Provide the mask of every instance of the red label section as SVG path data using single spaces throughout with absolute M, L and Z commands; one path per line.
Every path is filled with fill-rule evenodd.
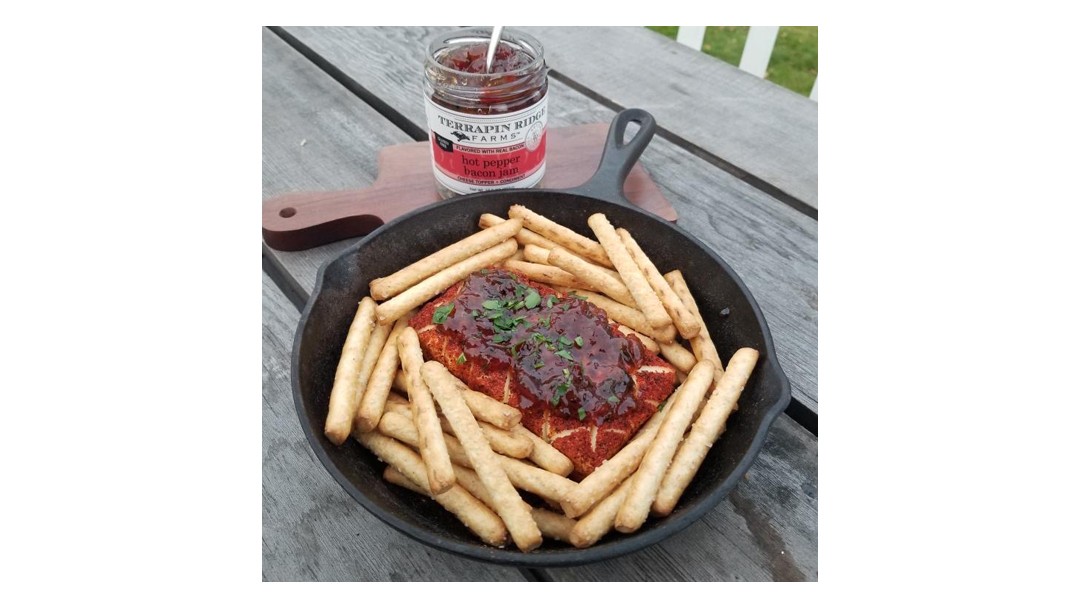
M 539 169 L 545 157 L 546 145 L 546 130 L 535 150 L 529 150 L 524 143 L 520 143 L 498 148 L 478 148 L 453 144 L 451 152 L 444 150 L 436 141 L 434 132 L 430 137 L 434 155 L 434 164 L 444 173 L 455 180 L 472 185 L 491 186 L 510 184 L 524 179 Z

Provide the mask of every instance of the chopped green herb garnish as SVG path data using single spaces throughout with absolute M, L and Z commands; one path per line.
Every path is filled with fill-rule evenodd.
M 471 314 L 473 318 L 476 318 L 479 314 L 479 310 L 473 310 Z
M 464 364 L 468 361 L 464 353 L 461 353 L 457 359 L 457 363 L 460 364 Z
M 561 306 L 563 311 L 568 311 L 570 307 L 570 305 L 569 303 L 565 303 Z
M 565 336 L 560 336 L 558 341 L 561 345 L 567 346 L 571 345 L 573 342 L 572 340 Z
M 583 420 L 586 416 L 586 412 L 584 408 L 580 407 L 578 410 L 578 414 L 579 420 Z
M 493 300 L 487 300 L 482 303 L 483 307 L 488 310 L 494 310 L 498 309 L 502 304 L 497 300 L 491 299 Z
M 518 310 L 526 306 L 527 304 L 523 301 L 518 301 L 513 305 L 513 309 Z
M 556 385 L 555 393 L 550 402 L 553 406 L 557 404 L 560 399 L 570 390 L 571 384 L 567 382 Z
M 542 359 L 538 358 L 534 364 L 533 366 L 535 370 L 543 367 L 545 366 L 545 364 Z
M 617 397 L 613 394 L 614 395 L 610 395 L 607 399 L 607 402 L 611 404 L 616 404 L 619 402 L 619 398 Z
M 571 296 L 584 301 L 588 299 L 588 298 L 589 297 L 580 295 L 575 292 L 571 292 L 570 294 Z
M 574 343 L 579 347 L 583 347 L 584 343 L 584 339 L 580 336 L 578 336 L 574 339 Z
M 547 308 L 551 308 L 557 299 L 558 298 L 554 295 L 548 295 L 546 299 L 546 306 Z
M 433 324 L 443 324 L 455 306 L 453 302 L 451 303 L 437 307 L 433 315 Z
M 541 317 L 539 320 L 539 324 L 543 325 L 546 328 L 550 328 L 550 317 Z
M 515 297 L 523 297 L 528 289 L 524 284 L 516 283 L 514 288 L 515 290 Z
M 558 350 L 557 352 L 556 350 L 556 355 L 561 357 L 567 360 L 572 361 L 574 360 L 572 356 L 568 351 L 562 350 Z
M 538 306 L 541 301 L 541 297 L 538 292 L 534 289 L 529 289 L 526 295 L 523 303 L 528 309 L 532 309 Z
M 492 341 L 495 343 L 503 343 L 509 341 L 511 337 L 508 333 L 498 333 L 493 336 Z

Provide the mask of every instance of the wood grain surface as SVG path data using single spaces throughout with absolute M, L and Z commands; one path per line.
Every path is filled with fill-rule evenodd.
M 654 114 L 659 124 L 674 134 L 756 176 L 813 207 L 818 208 L 817 163 L 817 103 L 727 63 L 641 27 L 603 27 L 583 29 L 564 27 L 536 27 L 521 29 L 536 36 L 544 46 L 549 67 L 575 82 L 585 84 L 597 95 L 623 107 L 642 107 Z M 633 53 L 610 53 L 613 48 L 635 49 Z
M 555 580 L 815 580 L 817 576 L 817 438 L 785 416 L 780 417 L 755 465 L 727 500 L 684 532 L 650 549 L 619 559 L 579 568 L 532 571 L 525 573 Z M 766 312 L 778 346 L 798 335 L 810 336 L 795 342 L 811 352 L 811 365 L 793 369 L 781 358 L 793 384 L 812 385 L 816 403 L 816 224 L 671 143 L 654 141 L 642 159 L 681 214 L 680 222 L 720 252 L 747 282 Z M 370 184 L 376 178 L 375 151 L 389 141 L 409 141 L 405 133 L 270 33 L 264 37 L 264 197 L 296 188 L 341 188 L 346 179 Z M 384 579 L 394 571 L 366 561 L 333 542 L 343 539 L 336 529 L 291 533 L 304 511 L 306 488 L 282 487 L 289 480 L 266 472 L 264 468 L 264 577 L 271 579 Z M 287 374 L 287 353 L 297 321 L 289 319 L 284 298 L 266 284 L 263 307 L 279 308 L 282 321 L 265 337 L 268 313 L 264 310 L 264 451 L 271 437 L 292 427 L 299 442 L 290 447 L 312 467 L 301 472 L 328 486 L 345 511 L 350 500 L 321 467 L 303 441 L 286 382 L 275 385 L 272 375 Z M 374 520 L 387 535 L 366 528 L 361 531 L 364 548 L 382 557 L 395 550 L 434 559 L 444 556 L 460 564 L 454 575 L 461 580 L 496 574 L 483 565 L 432 551 Z M 306 299 L 319 266 L 352 241 L 288 254 L 264 249 L 264 256 Z M 552 125 L 609 122 L 614 112 L 553 81 Z M 366 88 L 389 78 L 379 67 L 353 73 Z M 284 366 L 268 372 L 269 341 L 282 344 Z M 768 307 L 759 292 L 779 288 L 794 304 L 772 296 Z M 419 37 L 410 30 L 379 30 L 403 41 Z M 403 569 L 405 579 L 427 579 L 415 567 Z M 352 524 L 367 513 L 352 503 L 357 512 L 345 517 Z M 324 526 L 335 514 L 332 508 L 316 516 Z M 392 91 L 379 91 L 391 104 L 400 102 Z M 288 396 L 287 405 L 277 405 L 276 390 Z M 275 418 L 266 412 L 275 407 L 286 412 Z M 349 562 L 340 566 L 327 562 L 339 558 Z M 704 191 L 716 202 L 698 200 Z M 786 356 L 800 356 L 789 344 Z M 756 271 L 769 278 L 752 280 Z M 497 573 L 517 573 L 496 567 Z

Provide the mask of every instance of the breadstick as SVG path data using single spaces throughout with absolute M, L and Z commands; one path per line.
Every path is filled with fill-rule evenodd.
M 663 421 L 654 440 L 645 454 L 635 475 L 628 494 L 616 517 L 615 528 L 624 533 L 635 531 L 645 522 L 664 475 L 691 419 L 712 383 L 715 367 L 708 361 L 700 361 L 689 374 L 674 402 L 668 405 L 671 409 Z
M 522 461 L 497 454 L 496 458 L 502 466 L 514 487 L 529 492 L 556 503 L 561 503 L 577 487 L 577 483 L 557 474 L 528 464 Z M 414 447 L 418 447 L 420 438 L 410 417 L 389 408 L 384 414 L 378 428 L 379 432 Z M 460 442 L 454 437 L 444 434 L 444 438 L 451 461 L 457 466 L 472 467 Z
M 433 492 L 440 493 L 449 489 L 455 482 L 451 463 L 436 409 L 427 385 L 421 375 L 423 356 L 416 332 L 412 327 L 405 327 L 398 339 L 399 354 L 408 382 L 409 399 L 413 407 L 414 422 L 420 439 L 419 450 L 426 468 L 430 487 Z
M 716 369 L 716 377 L 715 381 L 719 381 L 724 369 L 718 353 L 708 331 L 707 326 L 680 270 L 674 270 L 664 275 L 664 277 L 692 314 L 700 323 L 700 333 L 689 341 L 697 360 L 708 360 L 713 363 Z
M 608 495 L 623 481 L 631 476 L 638 467 L 644 455 L 655 438 L 657 432 L 681 389 L 681 385 L 667 400 L 667 405 L 655 414 L 621 450 L 603 463 L 581 481 L 560 504 L 568 517 L 575 518 L 588 511 L 595 504 Z
M 375 432 L 367 433 L 356 432 L 352 434 L 366 447 L 373 452 L 382 460 L 400 471 L 416 486 L 453 514 L 486 543 L 496 546 L 504 545 L 506 538 L 506 529 L 501 520 L 479 500 L 454 483 L 448 491 L 433 495 L 428 485 L 423 463 L 419 455 L 401 443 Z
M 576 521 L 557 513 L 541 508 L 533 508 L 531 513 L 543 536 L 569 543 L 569 535 Z M 494 503 L 479 477 L 473 470 L 455 464 L 454 471 L 460 485 L 490 508 L 494 510 Z
M 452 380 L 450 372 L 438 362 L 428 361 L 422 366 L 422 375 L 444 414 L 451 424 L 472 466 L 488 491 L 495 506 L 495 510 L 506 525 L 511 537 L 518 548 L 524 552 L 531 551 L 542 544 L 542 535 L 531 514 L 531 507 L 523 501 L 511 483 L 506 472 L 491 449 L 480 430 L 460 391 Z
M 557 513 L 540 507 L 532 509 L 532 515 L 543 535 L 566 543 L 570 543 L 570 534 L 577 521 Z
M 475 271 L 510 257 L 517 249 L 517 241 L 511 238 L 486 250 L 454 264 L 415 284 L 399 294 L 379 304 L 375 310 L 379 323 L 386 324 L 396 320 L 412 309 L 417 307 Z
M 550 251 L 550 249 L 530 244 L 524 245 L 523 253 L 524 259 L 529 262 L 540 264 L 545 264 L 549 265 L 548 258 Z
M 616 516 L 624 501 L 631 485 L 633 477 L 627 479 L 613 492 L 606 496 L 591 510 L 577 521 L 570 533 L 570 543 L 578 548 L 584 548 L 594 544 L 611 530 Z
M 510 429 L 514 434 L 529 440 L 533 447 L 532 452 L 527 457 L 543 469 L 563 477 L 568 476 L 574 469 L 573 463 L 568 457 L 522 425 L 518 425 Z
M 463 395 L 466 403 L 470 410 L 477 419 L 487 422 L 496 427 L 505 430 L 511 430 L 521 422 L 521 413 L 518 409 L 498 401 L 483 393 L 466 388 L 458 381 L 459 385 L 464 388 Z
M 558 287 L 563 287 L 573 289 L 589 289 L 594 288 L 587 282 L 560 268 L 554 266 L 523 261 L 510 260 L 504 263 L 502 267 L 532 280 Z
M 556 243 L 526 228 L 522 228 L 514 237 L 522 247 L 530 244 L 549 249 L 557 245 Z M 508 220 L 493 214 L 481 214 L 478 225 L 482 228 L 486 228 L 506 222 Z
M 664 358 L 679 370 L 684 373 L 688 373 L 696 363 L 697 361 L 693 353 L 677 343 L 660 344 L 660 350 Z
M 669 326 L 660 332 L 650 326 L 641 312 L 611 299 L 601 294 L 590 291 L 578 291 L 579 295 L 586 297 L 587 301 L 604 310 L 610 319 L 648 336 L 662 343 L 673 343 L 676 337 L 676 331 L 674 326 Z
M 709 450 L 722 433 L 727 419 L 736 406 L 740 395 L 758 359 L 758 352 L 750 348 L 741 348 L 734 354 L 689 434 L 683 441 L 663 478 L 652 508 L 653 513 L 663 516 L 670 514 L 684 491 L 697 472 Z
M 664 308 L 681 336 L 685 339 L 691 339 L 699 333 L 701 326 L 701 322 L 687 307 L 664 278 L 650 259 L 644 252 L 629 232 L 620 227 L 617 232 L 630 256 L 642 272 L 650 287 L 658 297 Z
M 386 277 L 377 278 L 368 283 L 373 300 L 382 301 L 400 293 L 424 279 L 459 262 L 491 248 L 515 236 L 522 226 L 521 220 L 511 219 L 462 239 Z
M 588 285 L 591 290 L 599 291 L 627 306 L 635 306 L 636 304 L 630 292 L 623 283 L 602 272 L 594 265 L 561 247 L 557 247 L 550 252 L 548 259 L 552 265 L 569 272 Z
M 358 304 L 358 309 L 349 328 L 337 367 L 334 381 L 329 399 L 328 413 L 324 431 L 329 440 L 336 445 L 341 445 L 350 434 L 352 423 L 362 395 L 360 384 L 360 375 L 361 365 L 374 327 L 375 305 L 371 298 L 366 297 Z
M 521 413 L 518 409 L 492 398 L 486 394 L 469 389 L 467 385 L 455 376 L 451 375 L 454 385 L 462 391 L 467 405 L 478 420 L 483 421 L 503 430 L 510 430 L 521 422 Z
M 623 283 L 630 293 L 638 309 L 642 311 L 650 325 L 659 330 L 673 323 L 657 294 L 651 287 L 642 270 L 633 259 L 624 243 L 604 214 L 597 213 L 589 216 L 588 223 L 621 277 Z
M 367 387 L 361 400 L 354 422 L 363 431 L 371 431 L 376 427 L 385 407 L 396 372 L 400 366 L 400 358 L 398 353 L 397 340 L 401 333 L 407 326 L 411 312 L 396 321 L 385 342 L 370 376 Z
M 525 246 L 524 250 L 522 251 L 523 257 L 527 262 L 544 265 L 551 265 L 549 259 L 550 253 L 550 249 L 530 244 Z M 601 266 L 597 265 L 596 269 L 610 276 L 615 280 L 621 281 L 622 279 L 617 271 Z
M 528 457 L 532 453 L 533 444 L 525 438 L 516 435 L 511 432 L 478 420 L 478 425 L 494 452 L 519 459 Z M 452 436 L 456 436 L 446 417 L 440 417 L 440 424 L 444 433 Z
M 516 217 L 523 220 L 524 226 L 559 245 L 583 257 L 610 268 L 614 267 L 602 246 L 597 242 L 530 210 L 520 205 L 512 205 L 507 213 L 512 218 Z

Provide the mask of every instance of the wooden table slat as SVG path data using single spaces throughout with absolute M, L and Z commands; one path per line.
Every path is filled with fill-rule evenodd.
M 292 191 L 345 189 L 373 183 L 378 173 L 376 150 L 384 146 L 412 142 L 410 138 L 268 30 L 263 29 L 263 197 L 267 198 Z M 295 278 L 308 294 L 311 290 L 320 265 L 357 240 L 350 239 L 303 251 L 288 253 L 271 250 L 264 244 L 264 252 Z
M 775 186 L 816 209 L 818 205 L 817 102 L 642 27 L 591 27 L 587 29 L 566 27 L 521 28 L 541 40 L 549 66 L 621 106 L 647 108 L 665 129 Z

